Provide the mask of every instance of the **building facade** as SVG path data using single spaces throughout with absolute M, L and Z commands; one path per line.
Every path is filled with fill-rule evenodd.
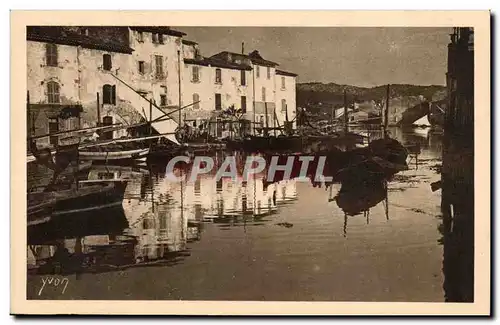
M 202 57 L 197 43 L 184 39 L 185 34 L 167 27 L 149 26 L 96 27 L 90 26 L 66 27 L 56 26 L 40 27 L 27 27 L 27 45 L 28 135 L 41 136 L 51 133 L 101 125 L 122 124 L 133 124 L 164 117 L 162 121 L 153 123 L 154 132 L 161 134 L 171 134 L 181 125 L 188 124 L 196 127 L 207 122 L 215 124 L 214 136 L 225 137 L 233 125 L 219 124 L 218 113 L 231 108 L 238 110 L 239 118 L 248 122 L 247 131 L 259 134 L 269 130 L 277 130 L 279 135 L 285 120 L 293 121 L 295 116 L 295 74 L 277 69 L 278 64 L 264 59 L 256 50 L 248 54 L 222 52 L 209 57 Z M 60 142 L 60 138 L 46 136 L 36 140 L 43 145 L 54 146 Z M 106 137 L 114 138 L 128 135 L 126 130 L 105 133 Z

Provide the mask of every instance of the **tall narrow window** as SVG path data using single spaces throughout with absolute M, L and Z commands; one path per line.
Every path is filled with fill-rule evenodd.
M 286 89 L 285 78 L 283 75 L 281 78 L 281 89 Z
M 193 107 L 195 109 L 199 109 L 200 107 L 199 98 L 199 94 L 195 93 L 193 95 L 193 104 L 194 102 Z
M 155 55 L 156 76 L 156 78 L 163 78 L 163 57 L 159 55 Z
M 266 102 L 266 88 L 264 87 L 262 87 L 262 102 Z
M 113 117 L 108 115 L 103 117 L 102 125 L 105 126 L 109 126 L 113 124 Z M 103 131 L 100 138 L 104 140 L 109 140 L 113 138 L 113 131 Z
M 158 43 L 158 34 L 156 33 L 152 33 L 152 42 L 154 43 Z
M 145 72 L 145 62 L 143 61 L 138 61 L 138 69 L 140 74 L 144 74 Z
M 138 42 L 144 42 L 144 36 L 142 31 L 138 31 L 137 34 L 137 38 Z
M 59 119 L 57 118 L 49 118 L 48 123 L 48 133 L 51 134 L 59 132 Z M 58 143 L 58 136 L 50 136 L 49 140 L 50 144 L 56 146 Z
M 163 44 L 164 42 L 163 38 L 163 34 L 158 34 L 158 43 Z
M 286 112 L 287 108 L 286 99 L 282 99 L 281 102 L 281 108 L 282 112 Z
M 167 98 L 166 94 L 161 94 L 160 97 L 160 106 L 164 107 L 167 106 Z
M 103 87 L 103 104 L 116 104 L 116 86 L 112 86 L 108 84 L 105 84 Z
M 199 80 L 199 67 L 197 66 L 193 66 L 192 69 L 192 81 L 194 82 L 198 82 Z
M 109 54 L 104 54 L 103 57 L 103 69 L 107 71 L 110 71 L 112 68 L 112 64 L 111 55 Z
M 221 94 L 215 94 L 215 109 L 217 110 L 221 110 L 222 106 L 221 99 Z
M 247 101 L 246 96 L 241 96 L 241 107 L 242 113 L 246 113 L 247 105 Z
M 260 76 L 260 70 L 259 66 L 256 66 L 256 77 L 259 78 Z
M 57 66 L 58 62 L 58 56 L 57 45 L 51 43 L 47 43 L 46 46 L 46 62 L 47 66 Z
M 219 84 L 223 83 L 222 82 L 222 80 L 221 69 L 218 69 L 217 67 L 216 72 L 216 77 L 215 82 Z
M 271 77 L 271 68 L 269 67 L 267 67 L 267 79 L 270 79 Z
M 47 84 L 47 102 L 50 104 L 59 104 L 60 102 L 60 88 L 58 83 L 53 81 L 49 81 Z
M 246 85 L 246 72 L 245 70 L 241 70 L 241 84 L 242 86 Z

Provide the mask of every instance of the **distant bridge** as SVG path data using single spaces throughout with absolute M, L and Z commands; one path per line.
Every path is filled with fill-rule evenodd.
M 401 120 L 398 121 L 397 125 L 404 126 L 411 125 L 416 121 L 430 113 L 430 108 L 431 104 L 429 101 L 425 101 L 420 103 L 419 104 L 409 108 L 403 112 Z

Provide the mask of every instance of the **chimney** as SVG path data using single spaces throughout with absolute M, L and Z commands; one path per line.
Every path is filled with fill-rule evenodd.
M 242 54 L 245 54 L 244 49 L 244 42 L 242 42 L 242 46 L 241 51 Z

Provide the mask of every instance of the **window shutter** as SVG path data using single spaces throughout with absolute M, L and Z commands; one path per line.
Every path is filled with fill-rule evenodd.
M 109 54 L 104 54 L 103 57 L 103 69 L 109 71 L 112 69 L 112 62 L 111 55 Z
M 116 105 L 116 85 L 113 85 L 111 89 L 111 100 L 113 105 Z
M 155 56 L 153 53 L 151 56 L 151 71 L 150 69 L 151 78 L 154 78 L 155 70 L 156 72 Z
M 108 104 L 110 100 L 109 97 L 108 85 L 107 84 L 103 86 L 102 90 L 103 104 Z

